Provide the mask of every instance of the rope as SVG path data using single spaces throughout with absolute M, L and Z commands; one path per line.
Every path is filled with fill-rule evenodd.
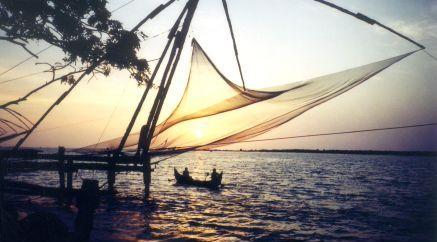
M 171 28 L 169 29 L 154 35 L 146 38 L 144 41 L 145 42 L 149 40 L 157 37 L 167 33 L 171 31 L 173 28 Z
M 38 72 L 29 74 L 19 77 L 3 81 L 0 82 L 0 84 L 2 84 L 13 81 L 32 76 L 45 72 L 43 70 L 42 72 Z M 0 76 L 23 64 L 34 57 L 35 56 L 30 56 L 30 57 L 18 63 L 2 73 L 0 73 Z M 111 13 L 113 13 L 117 11 L 137 0 L 130 0 L 111 11 Z M 167 30 L 147 38 L 144 42 L 169 32 L 173 28 L 171 28 Z M 54 45 L 51 45 L 46 48 L 35 54 L 37 55 L 42 53 L 53 46 Z M 148 61 L 151 62 L 159 60 L 159 58 L 154 59 Z
M 0 84 L 2 84 L 17 80 L 32 76 L 33 76 L 46 72 L 44 71 L 39 71 L 41 72 L 36 72 L 25 75 L 18 77 L 6 80 L 0 82 Z
M 153 58 L 155 59 L 148 60 L 148 62 L 152 62 L 157 61 L 161 58 Z
M 211 143 L 209 144 L 199 146 L 173 147 L 167 147 L 166 149 L 180 150 L 182 153 L 185 152 L 194 150 L 210 145 L 227 145 L 239 143 L 247 143 L 254 142 L 269 141 L 280 140 L 300 138 L 312 137 L 325 136 L 333 135 L 348 134 L 356 133 L 369 132 L 389 130 L 401 129 L 421 127 L 432 126 L 436 126 L 437 122 L 433 122 L 431 123 L 417 124 L 401 126 L 386 127 L 382 128 L 364 129 L 359 130 L 341 131 L 337 132 L 321 133 L 304 135 L 290 136 L 271 138 L 260 139 L 246 140 L 236 141 Z M 171 157 L 164 159 L 165 160 L 171 158 Z
M 56 126 L 43 129 L 39 129 L 34 131 L 36 133 L 45 132 L 61 128 L 66 127 L 68 127 L 82 124 L 87 123 L 98 121 L 103 119 L 104 118 L 100 118 L 98 119 L 88 120 L 72 123 L 67 124 L 63 125 Z M 19 133 L 4 137 L 0 138 L 0 143 L 10 139 L 15 138 L 28 132 L 26 131 L 22 131 L 24 132 L 19 132 Z
M 437 57 L 436 57 L 429 52 L 425 50 L 423 51 L 431 58 L 435 61 L 437 62 Z
M 113 13 L 130 4 L 135 1 L 137 0 L 131 0 L 127 2 L 118 7 L 111 11 L 109 12 Z
M 163 161 L 173 158 L 180 155 L 184 154 L 186 152 L 182 152 L 177 154 L 161 159 L 157 161 L 151 162 L 151 165 L 156 165 Z
M 259 139 L 240 141 L 229 142 L 215 143 L 218 145 L 226 145 L 240 143 L 258 142 L 265 141 L 282 140 L 287 139 L 304 138 L 309 137 L 326 136 L 331 135 L 348 134 L 366 132 L 370 132 L 388 130 L 402 129 L 411 128 L 431 126 L 437 126 L 437 121 L 432 123 L 417 124 L 411 125 L 399 126 L 379 128 L 367 129 L 347 131 L 332 132 L 326 133 L 310 134 L 306 135 L 290 136 L 273 138 Z M 186 152 L 194 150 L 197 148 L 201 148 L 202 146 L 197 147 L 179 147 L 167 148 L 170 149 L 186 149 L 179 153 L 159 160 L 151 163 L 151 165 L 155 165 L 159 164 L 159 163 L 178 156 L 183 154 Z
M 103 59 L 99 58 L 92 65 L 88 67 L 84 73 L 82 73 L 80 77 L 59 97 L 56 100 L 44 113 L 35 123 L 32 128 L 28 130 L 22 138 L 18 140 L 13 149 L 15 151 L 19 149 L 20 147 L 27 139 L 32 133 L 53 109 L 61 103 L 73 90 L 80 82 L 83 78 L 91 72 L 99 65 L 102 63 Z M 170 4 L 176 0 L 171 0 L 165 5 L 161 5 L 150 13 L 137 24 L 134 28 L 130 30 L 130 33 L 134 33 L 148 20 L 155 16 L 161 11 L 170 5 Z
M 381 131 L 388 130 L 401 129 L 412 128 L 430 126 L 436 126 L 437 122 L 433 123 L 418 124 L 401 126 L 388 127 L 380 128 L 366 129 L 358 130 L 346 131 L 332 132 L 326 133 L 310 134 L 306 135 L 290 136 L 273 138 L 259 139 L 240 141 L 230 142 L 218 143 L 216 143 L 221 145 L 228 144 L 241 143 L 256 142 L 263 141 L 282 140 L 287 139 L 304 138 L 308 137 L 327 136 L 331 135 L 348 134 L 366 132 Z
M 1 73 L 0 72 L 0 76 L 1 76 L 10 71 L 21 65 L 35 57 L 35 56 L 32 55 L 22 61 L 18 63 L 6 70 Z M 36 53 L 36 55 L 40 54 L 52 47 L 54 46 L 52 45 L 49 46 L 40 51 Z
M 1 73 L 0 72 L 0 76 L 1 76 L 10 71 L 14 69 L 28 61 L 35 57 L 35 56 L 32 55 L 27 58 L 13 66 L 5 71 Z M 122 5 L 111 11 L 111 13 L 113 13 L 117 11 L 135 1 L 136 0 L 130 0 L 130 1 Z M 49 45 L 49 46 L 40 51 L 35 54 L 36 56 L 44 52 L 50 48 L 54 46 L 53 45 Z M 1 85 L 3 82 L 0 83 Z M 23 76 L 22 78 L 24 78 Z
M 4 123 L 5 124 L 12 129 L 17 133 L 17 129 L 16 131 L 12 126 L 8 126 L 11 125 L 15 126 L 15 127 L 26 131 L 27 129 L 24 127 L 14 122 L 1 118 L 0 117 L 0 122 Z M 24 125 L 24 126 L 28 127 L 25 125 Z
M 315 1 L 335 9 L 358 19 L 371 25 L 375 24 L 402 38 L 417 46 L 421 49 L 426 49 L 424 48 L 426 47 L 419 43 L 387 26 L 367 16 L 360 13 L 356 13 L 349 11 L 351 10 L 346 9 L 327 1 L 323 0 L 313 0 Z
M 14 114 L 19 116 L 28 122 L 33 125 L 33 122 L 31 121 L 23 115 L 20 113 L 12 109 L 8 108 L 3 108 L 10 113 L 14 113 Z
M 73 123 L 66 124 L 52 127 L 47 127 L 49 128 L 35 130 L 35 133 L 45 132 L 61 128 L 66 127 L 76 126 L 77 125 L 87 123 L 98 121 L 104 119 L 102 118 L 98 118 L 100 119 L 86 120 L 82 121 Z
M 158 61 L 155 68 L 152 73 L 152 75 L 149 80 L 137 106 L 131 118 L 124 134 L 121 139 L 117 149 L 115 151 L 114 156 L 118 156 L 121 151 L 124 147 L 126 141 L 134 125 L 145 100 L 157 74 L 163 60 L 166 55 L 171 43 L 175 37 L 176 26 L 180 27 L 179 26 L 180 21 L 187 10 L 188 3 L 184 8 L 174 24 L 172 29 L 174 29 L 169 36 L 167 43 L 162 52 L 161 57 Z M 170 0 L 168 3 L 173 2 Z M 151 117 L 149 114 L 149 118 Z M 158 93 L 159 95 L 159 90 Z
M 9 124 L 10 123 L 6 121 L 8 120 L 0 119 L 0 122 L 4 124 L 8 127 L 14 132 L 17 133 L 17 130 Z
M 325 133 L 314 134 L 294 136 L 290 136 L 273 138 L 260 139 L 241 141 L 230 142 L 216 143 L 222 145 L 240 143 L 258 142 L 262 141 L 266 141 L 281 140 L 288 139 L 303 138 L 310 137 L 325 136 L 332 135 L 347 134 L 364 132 L 368 132 L 399 129 L 412 128 L 430 126 L 436 126 L 437 122 L 433 123 L 417 124 L 411 125 L 399 126 L 379 128 L 367 129 L 359 130 L 345 131 Z M 156 165 L 162 162 L 181 155 L 189 151 L 191 151 L 194 149 L 187 149 L 189 150 L 181 151 L 181 152 L 171 156 L 152 162 L 151 161 L 151 165 Z M 196 148 L 200 148 L 203 146 L 200 146 Z
M 437 122 L 435 123 L 430 123 L 420 124 L 401 126 L 378 128 L 358 130 L 346 131 L 335 132 L 325 133 L 314 134 L 294 136 L 290 136 L 273 138 L 259 139 L 242 141 L 228 142 L 218 143 L 216 144 L 223 145 L 239 143 L 245 143 L 254 142 L 269 141 L 289 139 L 302 138 L 310 137 L 325 136 L 332 135 L 347 134 L 364 132 L 368 132 L 399 129 L 412 128 L 430 126 L 436 126 Z M 183 154 L 188 151 L 192 150 L 188 150 L 186 151 L 180 151 L 182 152 L 151 163 L 151 165 L 156 165 L 163 161 L 170 159 Z M 201 148 L 203 146 L 201 146 L 197 148 Z
M 226 17 L 230 32 L 232 38 L 234 51 L 238 67 L 244 90 L 246 90 L 245 85 L 244 79 L 240 62 L 235 38 L 231 21 L 226 0 L 222 0 L 222 2 L 226 16 Z
M 30 127 L 27 123 L 23 121 L 23 118 L 26 122 L 27 121 L 32 125 L 34 124 L 31 122 L 25 117 L 19 113 L 11 109 L 5 108 L 4 110 L 14 117 L 16 119 L 25 126 L 26 126 L 27 129 L 31 128 Z
M 113 117 L 120 104 L 126 90 L 127 84 L 129 82 L 125 82 L 125 84 L 122 92 L 116 104 L 105 125 L 104 129 L 103 129 L 95 146 L 94 149 L 96 149 L 98 144 L 99 144 L 101 140 L 109 125 L 109 124 Z

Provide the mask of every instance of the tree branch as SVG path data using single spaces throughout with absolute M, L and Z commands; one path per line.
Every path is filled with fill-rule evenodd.
M 28 124 L 27 123 L 23 121 L 22 117 L 24 117 L 24 116 L 15 111 L 13 112 L 11 111 L 12 109 L 5 108 L 7 109 L 3 109 L 5 110 L 16 119 L 28 129 L 30 128 Z M 31 122 L 26 118 L 24 118 L 24 120 L 29 121 L 32 126 L 34 124 Z M 19 115 L 15 114 L 18 113 Z
M 60 77 L 54 79 L 46 83 L 31 91 L 24 96 L 15 100 L 0 105 L 0 109 L 3 109 L 13 104 L 17 104 L 23 101 L 27 100 L 28 97 L 42 89 L 51 84 L 59 80 L 61 80 L 66 78 L 69 76 L 87 71 L 82 69 L 80 70 L 68 73 Z
M 9 37 L 6 37 L 0 36 L 0 40 L 5 40 L 14 44 L 21 46 L 23 49 L 36 58 L 40 58 L 38 56 L 28 49 L 25 43 L 22 43 L 17 41 L 13 38 Z

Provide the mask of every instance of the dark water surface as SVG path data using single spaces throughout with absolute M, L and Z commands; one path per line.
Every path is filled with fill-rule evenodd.
M 120 193 L 116 202 L 106 199 L 96 215 L 95 226 L 92 236 L 95 241 L 136 241 L 186 239 L 235 241 L 250 240 L 343 241 L 437 241 L 437 161 L 435 157 L 419 157 L 356 155 L 241 152 L 191 152 L 174 158 L 159 165 L 153 173 L 152 193 L 157 206 L 150 210 L 141 200 L 143 191 L 142 173 L 118 174 L 116 186 Z M 202 179 L 213 167 L 224 171 L 224 189 L 215 192 L 200 188 L 186 188 L 174 186 L 173 167 L 181 168 L 188 166 L 193 176 Z M 18 179 L 57 186 L 57 172 L 23 174 Z M 70 222 L 75 214 L 69 214 L 44 199 L 38 198 L 33 201 L 64 214 L 63 219 Z M 80 172 L 75 181 L 79 187 L 80 178 L 101 178 L 100 184 L 104 183 L 105 173 Z

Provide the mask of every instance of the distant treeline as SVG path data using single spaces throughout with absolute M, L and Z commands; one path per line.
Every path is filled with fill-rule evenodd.
M 294 153 L 314 153 L 337 154 L 347 154 L 370 155 L 388 155 L 411 156 L 437 156 L 437 151 L 389 151 L 367 150 L 336 150 L 314 149 L 258 149 L 242 150 L 244 149 L 236 150 L 215 149 L 213 150 L 202 150 L 205 151 L 229 151 L 234 152 L 238 151 L 243 152 L 271 152 Z M 30 155 L 38 153 L 45 149 L 50 150 L 56 151 L 56 148 L 38 148 L 24 148 L 17 153 L 25 153 Z M 187 151 L 181 151 L 175 150 L 171 151 L 154 152 L 153 155 L 164 155 L 182 153 Z M 10 152 L 10 147 L 0 147 L 0 155 Z
M 273 152 L 296 153 L 316 153 L 339 154 L 348 154 L 371 155 L 390 155 L 413 156 L 437 156 L 437 151 L 388 151 L 366 150 L 327 150 L 321 149 L 323 150 L 317 149 L 270 149 L 248 150 L 241 150 L 239 151 L 246 152 Z

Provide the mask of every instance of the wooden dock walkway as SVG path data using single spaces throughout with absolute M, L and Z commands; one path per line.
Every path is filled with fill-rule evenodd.
M 7 193 L 31 195 L 39 195 L 51 197 L 56 197 L 73 196 L 78 190 L 73 188 L 73 174 L 81 170 L 106 171 L 107 175 L 107 180 L 105 183 L 108 187 L 107 191 L 101 191 L 101 193 L 115 193 L 116 172 L 140 172 L 144 173 L 144 169 L 142 163 L 137 161 L 137 157 L 125 155 L 120 156 L 116 159 L 110 154 L 95 155 L 67 154 L 64 147 L 59 147 L 57 153 L 41 153 L 36 150 L 22 150 L 18 152 L 0 151 L 0 162 L 1 168 L 9 174 L 44 171 L 54 171 L 58 173 L 59 179 L 59 187 L 49 187 L 18 181 L 8 180 L 4 180 L 1 190 Z M 153 155 L 160 155 L 163 153 L 156 153 Z

